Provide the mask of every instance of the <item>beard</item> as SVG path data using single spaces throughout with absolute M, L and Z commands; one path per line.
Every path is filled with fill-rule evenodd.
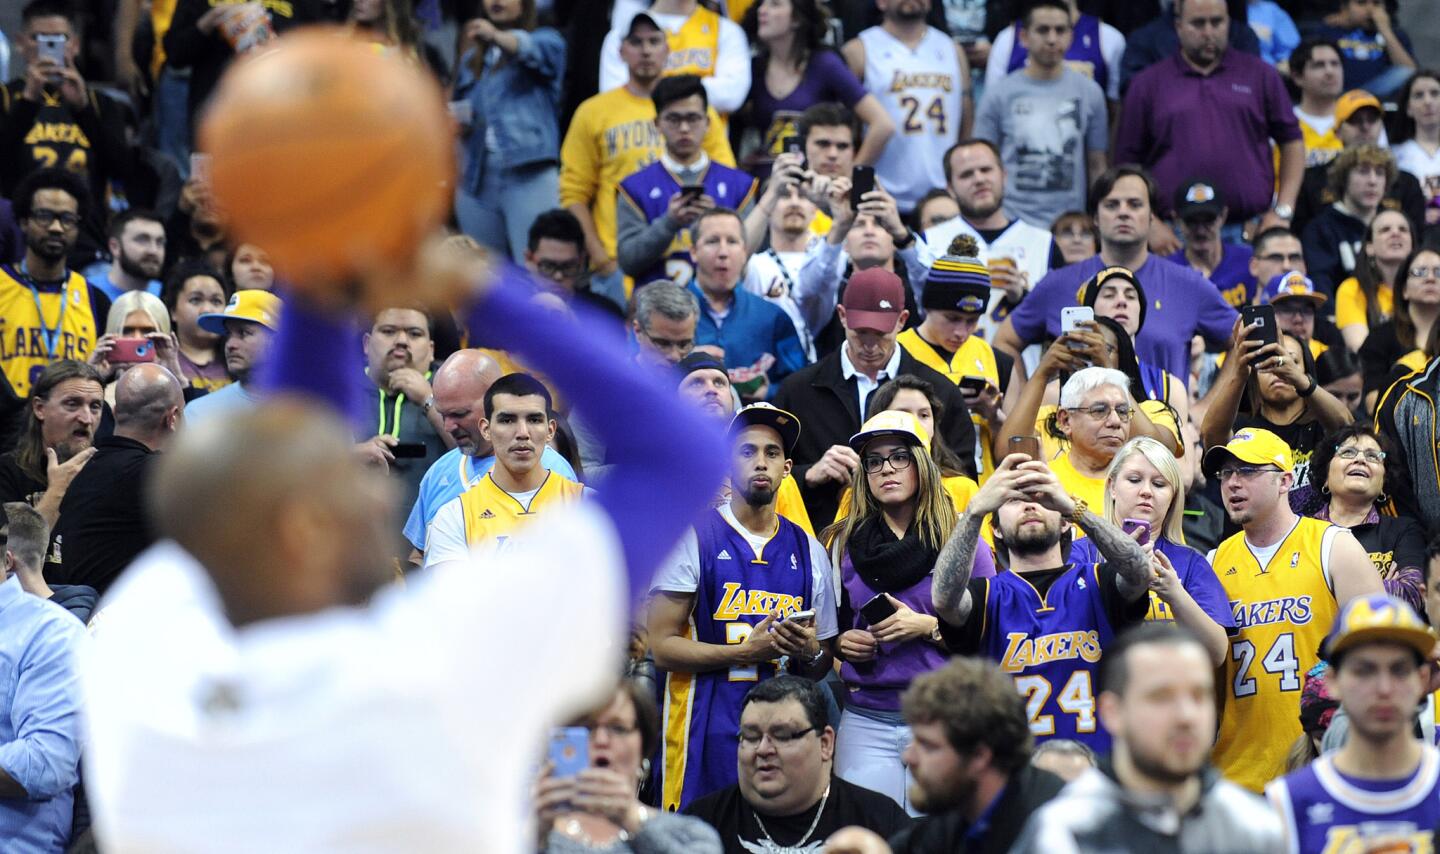
M 122 251 L 119 255 L 118 259 L 121 270 L 128 275 L 142 279 L 153 279 L 159 272 L 161 267 L 160 263 L 151 264 L 132 258 Z
M 960 808 L 972 799 L 976 787 L 973 780 L 963 780 L 945 781 L 946 784 L 939 788 L 927 788 L 918 778 L 909 786 L 908 793 L 913 807 L 920 812 L 933 813 Z
M 1047 522 L 1042 529 L 1036 530 L 1023 525 L 1011 535 L 1003 538 L 1011 554 L 1026 557 L 1043 554 L 1060 543 L 1061 533 L 1059 523 L 1052 525 Z
M 778 490 L 777 486 L 764 489 L 752 489 L 747 483 L 735 490 L 748 505 L 753 508 L 758 508 L 770 505 L 775 500 Z
M 962 215 L 966 219 L 971 221 L 985 219 L 991 216 L 999 210 L 1002 206 L 1001 202 L 997 199 L 993 204 L 986 207 L 975 207 L 967 205 L 963 202 L 959 203 Z
M 928 13 L 928 3 L 914 2 L 907 0 L 902 0 L 889 12 L 890 16 L 901 21 L 911 22 L 925 19 Z
M 1206 754 L 1202 752 L 1193 767 L 1178 769 L 1165 763 L 1164 759 L 1174 755 L 1166 753 L 1156 756 L 1151 756 L 1139 750 L 1132 744 L 1126 744 L 1132 765 L 1139 773 L 1152 780 L 1167 785 L 1177 785 L 1183 783 L 1198 772 L 1206 760 Z

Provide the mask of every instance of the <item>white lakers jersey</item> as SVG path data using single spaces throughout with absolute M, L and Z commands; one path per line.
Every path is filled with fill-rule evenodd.
M 988 264 L 992 258 L 1009 258 L 1018 271 L 1026 275 L 1029 288 L 1033 288 L 1048 272 L 1053 238 L 1049 232 L 1016 219 L 990 244 L 960 216 L 937 224 L 925 232 L 920 256 L 928 264 L 947 254 L 951 241 L 960 234 L 967 234 L 975 239 L 979 249 L 978 259 Z M 1003 288 L 994 288 L 986 313 L 981 316 L 976 333 L 990 341 L 1009 313 L 1001 307 L 1004 296 Z M 1033 371 L 1034 366 L 1027 362 L 1027 367 Z

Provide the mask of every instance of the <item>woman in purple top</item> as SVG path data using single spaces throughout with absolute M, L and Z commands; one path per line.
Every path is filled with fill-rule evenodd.
M 841 575 L 840 628 L 850 628 L 839 636 L 840 677 L 847 689 L 847 702 L 839 725 L 834 772 L 847 781 L 886 795 L 908 809 L 909 776 L 900 757 L 911 736 L 900 714 L 900 695 L 914 677 L 942 666 L 946 660 L 931 599 L 931 575 L 940 550 L 957 523 L 958 514 L 942 483 L 941 471 L 927 451 L 928 438 L 912 414 L 889 409 L 870 418 L 848 443 L 862 458 L 852 483 L 853 504 L 848 514 L 821 534 Z
M 1222 666 L 1229 647 L 1228 635 L 1236 628 L 1225 590 L 1205 556 L 1184 544 L 1182 527 L 1185 502 L 1183 482 L 1178 461 L 1164 445 L 1150 437 L 1138 437 L 1123 445 L 1113 459 L 1106 474 L 1104 515 L 1107 520 L 1127 531 L 1135 519 L 1145 524 L 1139 541 L 1151 556 L 1153 572 L 1147 620 L 1173 620 L 1196 633 L 1217 667 Z M 1075 564 L 1092 564 L 1103 560 L 1089 537 L 1073 541 L 1069 560 Z
M 868 92 L 837 53 L 822 44 L 828 28 L 828 17 L 815 0 L 760 0 L 748 9 L 742 25 L 757 53 L 753 62 L 751 91 L 739 122 L 759 132 L 763 145 L 745 160 L 744 168 L 762 179 L 768 175 L 774 158 L 784 151 L 784 139 L 797 133 L 796 123 L 800 113 L 819 102 L 839 102 L 851 109 L 868 128 L 854 162 L 873 165 L 896 127 L 879 100 Z

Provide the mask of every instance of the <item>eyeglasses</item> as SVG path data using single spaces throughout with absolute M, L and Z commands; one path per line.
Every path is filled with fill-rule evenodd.
M 638 724 L 626 726 L 625 725 L 610 723 L 612 724 L 604 724 L 588 727 L 592 734 L 598 733 L 602 731 L 612 738 L 621 738 L 635 734 L 639 729 Z
M 873 474 L 882 470 L 884 464 L 888 461 L 895 471 L 903 470 L 909 467 L 913 461 L 913 457 L 910 451 L 904 449 L 895 451 L 888 456 L 874 455 L 867 455 L 863 460 L 864 471 L 868 474 Z
M 553 278 L 557 276 L 569 279 L 578 277 L 583 271 L 583 262 L 579 260 L 561 263 L 548 260 L 539 260 L 536 264 L 537 271 L 547 277 Z
M 57 221 L 67 230 L 78 226 L 80 219 L 78 215 L 71 213 L 64 213 L 42 209 L 32 210 L 29 218 L 42 227 L 47 228 Z
M 1304 257 L 1302 253 L 1285 254 L 1277 252 L 1259 256 L 1260 260 L 1274 264 L 1284 264 L 1293 268 L 1304 262 Z
M 1237 476 L 1242 480 L 1248 481 L 1254 479 L 1261 474 L 1272 473 L 1279 473 L 1280 469 L 1273 467 L 1265 467 L 1245 466 L 1231 467 L 1227 466 L 1220 469 L 1218 475 L 1221 483 Z
M 671 127 L 678 128 L 684 126 L 697 126 L 705 121 L 707 117 L 704 113 L 667 113 L 660 117 L 661 122 Z
M 1315 306 L 1308 301 L 1292 299 L 1272 303 L 1277 314 L 1312 317 L 1316 314 Z
M 1348 446 L 1337 449 L 1335 456 L 1343 460 L 1351 461 L 1362 457 L 1367 463 L 1380 464 L 1385 460 L 1387 455 L 1384 451 L 1364 450 L 1354 446 Z
M 1091 418 L 1097 421 L 1106 420 L 1112 412 L 1116 414 L 1122 422 L 1128 422 L 1133 414 L 1133 409 L 1129 405 L 1123 404 L 1112 406 L 1104 404 L 1096 404 L 1088 407 L 1067 407 L 1068 411 L 1085 413 Z
M 1431 277 L 1440 278 L 1440 266 L 1433 266 L 1429 267 L 1421 266 L 1414 266 L 1409 271 L 1409 276 L 1413 278 L 1429 278 Z
M 773 745 L 778 748 L 789 746 L 810 732 L 817 731 L 815 727 L 809 727 L 804 729 L 797 730 L 779 729 L 766 732 L 751 730 L 740 730 L 738 737 L 741 745 L 753 749 L 758 748 L 767 736 Z

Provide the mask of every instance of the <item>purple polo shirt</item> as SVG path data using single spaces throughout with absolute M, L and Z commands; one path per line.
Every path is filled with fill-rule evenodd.
M 1245 221 L 1269 210 L 1276 178 L 1270 144 L 1272 139 L 1278 145 L 1302 138 L 1282 77 L 1261 59 L 1233 49 L 1227 50 L 1216 69 L 1206 76 L 1192 68 L 1179 53 L 1153 65 L 1135 77 L 1126 95 L 1117 130 L 1114 157 L 1116 164 L 1139 163 L 1151 171 L 1159 187 L 1165 215 L 1177 189 L 1196 176 L 1208 176 L 1219 184 L 1228 203 L 1231 221 Z
M 1195 333 L 1217 346 L 1228 343 L 1238 311 L 1225 302 L 1215 285 L 1191 268 L 1179 265 L 1152 254 L 1135 272 L 1148 300 L 1145 324 L 1137 336 L 1136 347 L 1139 360 L 1162 368 L 1188 384 L 1189 374 L 1189 344 Z M 1038 343 L 1060 335 L 1060 312 L 1063 307 L 1079 305 L 1078 294 L 1082 285 L 1107 265 L 1097 256 L 1053 271 L 1044 277 L 1011 314 L 1009 320 L 1022 343 Z

